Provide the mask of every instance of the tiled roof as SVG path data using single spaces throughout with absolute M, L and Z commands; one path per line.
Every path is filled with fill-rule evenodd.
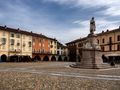
M 96 34 L 96 36 L 98 36 L 111 33 L 118 32 L 120 32 L 120 26 L 119 28 L 111 30 L 107 30 L 105 33 L 104 31 L 101 33 Z M 87 37 L 83 37 L 85 38 L 80 38 L 67 43 L 66 44 L 66 45 L 74 43 L 85 40 Z
M 74 43 L 85 40 L 88 38 L 86 37 L 82 38 L 80 38 L 67 43 L 65 44 L 67 45 L 73 43 Z
M 107 30 L 106 32 L 102 31 L 101 33 L 95 34 L 98 36 L 111 33 L 118 32 L 120 32 L 120 26 L 119 28 L 111 30 Z
M 0 26 L 0 30 L 4 30 L 10 32 L 18 33 L 23 34 L 34 36 L 45 38 L 49 38 L 46 36 L 41 34 L 37 34 L 32 32 L 27 32 L 29 31 L 22 30 L 18 28 L 19 29 L 12 28 L 5 26 Z

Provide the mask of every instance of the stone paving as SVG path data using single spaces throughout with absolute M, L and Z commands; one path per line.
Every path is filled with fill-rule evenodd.
M 120 90 L 120 68 L 118 64 L 117 68 L 103 69 L 86 69 L 72 68 L 68 66 L 74 63 L 68 62 L 37 62 L 35 63 L 0 63 L 0 90 Z

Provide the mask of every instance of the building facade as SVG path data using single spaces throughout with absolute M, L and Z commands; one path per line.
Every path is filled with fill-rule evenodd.
M 26 56 L 27 57 L 32 58 L 32 37 L 30 32 L 23 31 L 18 28 L 19 29 L 15 29 L 4 26 L 5 27 L 1 26 L 0 27 L 0 34 L 2 34 L 1 39 L 0 37 L 1 41 L 1 51 L 4 51 L 0 53 L 1 57 L 1 60 L 4 59 L 3 61 L 11 61 L 11 58 L 13 61 L 13 56 L 15 60 L 16 58 L 18 62 L 19 58 L 18 56 L 21 56 L 22 59 L 22 56 Z M 1 56 L 4 55 L 4 57 Z
M 39 60 L 39 61 L 48 61 L 49 58 L 48 56 L 49 56 L 50 53 L 50 45 L 49 45 L 50 40 L 45 36 L 41 34 L 36 34 L 34 33 L 32 34 L 32 38 L 33 38 L 33 56 L 32 56 L 35 60 Z M 47 57 L 46 59 L 44 57 Z M 48 55 L 48 56 L 47 55 Z
M 103 52 L 107 52 L 105 53 L 108 54 L 113 53 L 120 54 L 120 28 L 112 30 L 109 31 L 108 29 L 106 32 L 104 32 L 97 34 L 97 40 L 99 45 L 100 45 Z
M 63 56 L 64 57 L 66 58 L 67 56 L 65 55 L 68 55 L 64 53 L 64 49 L 67 51 L 67 49 L 68 48 L 63 48 L 63 44 L 58 50 L 57 46 L 58 48 L 58 41 L 55 39 L 53 39 L 41 34 L 37 34 L 35 33 L 22 30 L 21 31 L 18 27 L 18 29 L 11 28 L 4 26 L 0 26 L 0 61 L 14 61 L 18 62 L 19 61 L 24 61 L 22 62 L 27 61 L 64 61 L 64 60 Z M 62 60 L 59 60 L 59 56 L 62 56 Z M 57 55 L 57 53 L 59 50 L 60 52 Z
M 9 32 L 8 31 L 5 31 L 3 27 L 0 27 L 0 55 L 1 56 L 0 59 L 4 59 L 3 61 L 6 61 L 7 60 L 8 52 L 9 51 L 9 44 L 7 43 L 9 41 L 9 38 L 8 38 L 9 37 Z M 5 59 L 4 58 L 5 58 Z
M 102 53 L 103 54 L 107 56 L 112 55 L 116 55 L 120 56 L 120 28 L 116 28 L 118 29 L 108 30 L 104 32 L 103 30 L 102 33 L 100 33 L 96 34 L 96 40 L 99 45 L 100 45 Z M 82 56 L 82 49 L 85 43 L 86 43 L 87 37 L 83 37 L 85 38 L 81 38 L 68 43 L 67 42 L 69 57 L 69 61 L 73 60 L 73 61 L 77 62 L 77 61 L 79 62 Z

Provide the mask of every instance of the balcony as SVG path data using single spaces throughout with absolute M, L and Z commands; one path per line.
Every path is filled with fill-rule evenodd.
M 40 51 L 32 51 L 33 54 L 50 54 L 50 52 L 46 52 Z
M 19 49 L 11 49 L 10 48 L 9 53 L 20 53 L 22 51 Z

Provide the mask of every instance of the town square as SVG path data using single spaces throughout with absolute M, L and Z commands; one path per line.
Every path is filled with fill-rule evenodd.
M 120 11 L 118 10 L 120 1 L 118 0 L 114 1 L 110 0 L 103 0 L 99 1 L 95 0 L 92 2 L 89 0 L 60 0 L 34 0 L 36 1 L 28 0 L 24 1 L 24 0 L 19 1 L 17 0 L 14 1 L 10 0 L 1 0 L 0 3 L 0 57 L 0 90 L 120 90 L 120 25 Z

